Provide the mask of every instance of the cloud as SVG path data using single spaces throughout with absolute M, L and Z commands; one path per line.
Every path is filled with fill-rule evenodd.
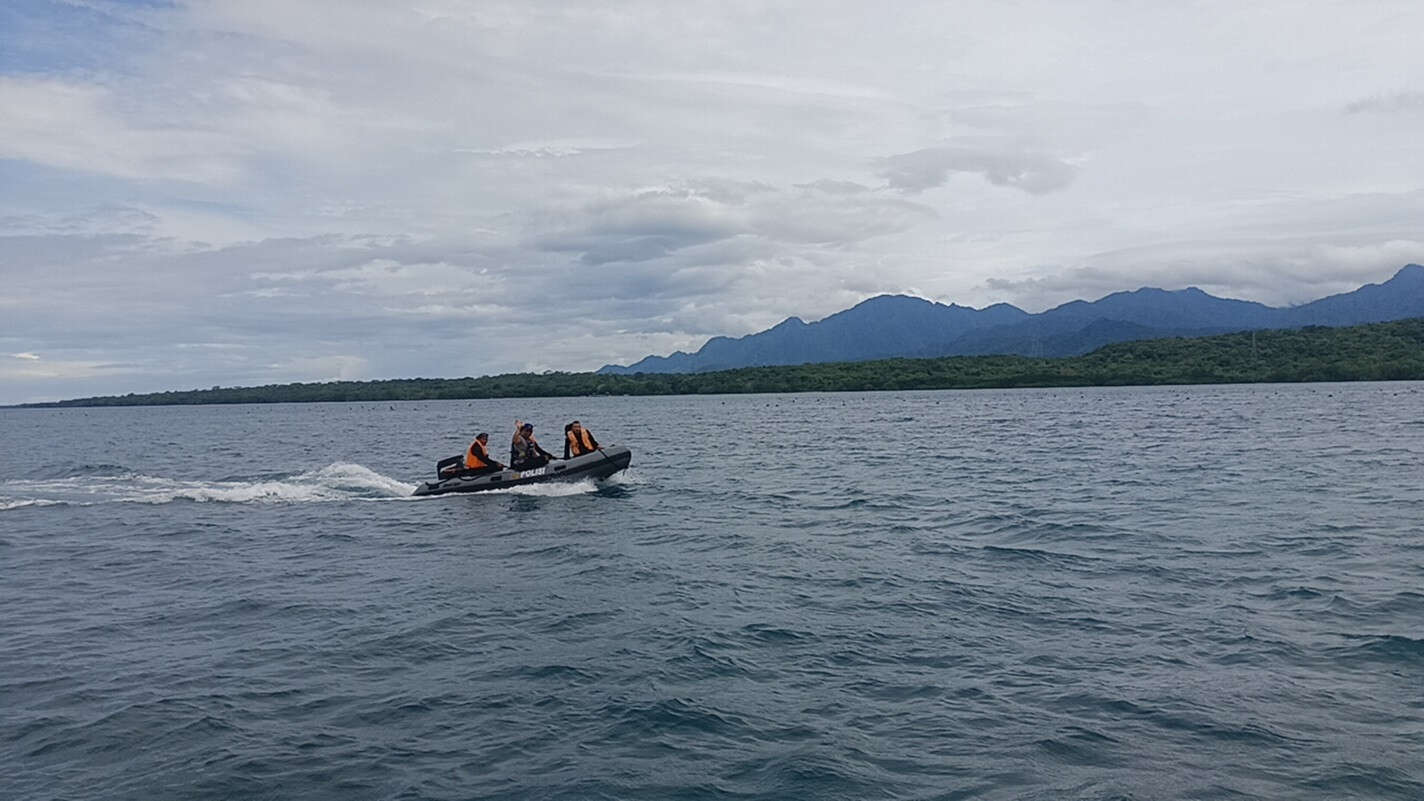
M 850 194 L 861 194 L 871 191 L 869 187 L 853 181 L 826 179 L 820 179 L 809 183 L 796 184 L 797 188 L 821 193 L 841 195 Z
M 345 354 L 335 354 L 322 356 L 293 358 L 273 366 L 277 375 L 286 375 L 293 380 L 312 381 L 358 380 L 366 377 L 369 367 L 367 359 L 359 355 Z
M 73 377 L 0 381 L 0 393 L 20 398 L 354 375 L 385 377 L 586 368 L 761 329 L 793 314 L 814 320 L 876 293 L 915 290 L 942 301 L 1048 303 L 1152 283 L 1285 302 L 1384 276 L 1408 260 L 1424 214 L 1424 151 L 1406 117 L 1418 113 L 1418 92 L 1398 81 L 1419 72 L 1424 6 L 1364 2 L 1351 7 L 1345 48 L 1339 13 L 1278 2 L 1214 6 L 1211 14 L 1159 4 L 1028 2 L 1028 6 L 858 5 L 689 3 L 620 6 L 508 1 L 398 4 L 341 0 L 103 4 L 21 3 L 0 28 L 0 353 L 43 354 L 44 360 L 0 358 L 11 369 L 69 362 Z
M 612 262 L 632 262 L 652 260 L 692 246 L 729 238 L 747 229 L 738 207 L 688 189 L 682 190 L 667 188 L 641 191 L 631 195 L 591 204 L 566 215 L 568 221 L 562 229 L 539 235 L 534 240 L 537 247 L 547 251 L 576 253 L 583 264 L 596 265 Z
M 545 251 L 576 253 L 581 263 L 594 266 L 617 262 L 641 262 L 661 259 L 692 248 L 723 242 L 740 237 L 754 239 L 756 254 L 767 258 L 802 245 L 846 246 L 901 231 L 935 217 L 932 209 L 897 198 L 846 191 L 842 183 L 831 182 L 833 191 L 825 192 L 825 183 L 807 185 L 799 191 L 782 190 L 765 184 L 729 185 L 688 185 L 642 190 L 565 212 L 550 233 L 541 234 L 534 243 Z
M 25 352 L 15 353 L 10 354 L 13 358 L 27 360 L 38 360 L 41 358 L 37 354 Z
M 388 258 L 378 258 L 354 266 L 292 272 L 254 272 L 250 277 L 258 282 L 297 283 L 326 283 L 325 290 L 346 292 L 352 294 L 393 297 L 414 295 L 429 296 L 448 296 L 471 292 L 495 292 L 499 278 L 488 274 L 488 269 L 442 262 L 432 263 L 406 263 Z M 258 297 L 277 297 L 283 294 L 298 295 L 299 291 L 277 286 L 254 290 Z
M 122 205 L 107 205 L 55 216 L 35 214 L 0 216 L 0 236 L 19 235 L 82 234 L 92 235 L 114 233 L 153 233 L 161 221 L 159 216 L 143 209 Z
M 884 158 L 881 174 L 891 187 L 906 193 L 917 193 L 944 185 L 955 172 L 977 174 L 993 185 L 1016 188 L 1031 194 L 1043 194 L 1068 187 L 1075 176 L 1075 167 L 1061 160 L 1044 154 L 1029 152 L 995 152 L 962 147 L 946 146 L 923 149 Z
M 637 141 L 559 140 L 557 141 L 543 141 L 523 142 L 492 148 L 480 148 L 460 147 L 454 148 L 454 152 L 474 155 L 498 157 L 504 156 L 528 158 L 561 158 L 605 151 L 627 150 L 638 146 Z
M 113 376 L 128 373 L 140 373 L 138 366 L 93 360 L 71 359 L 52 359 L 41 361 L 27 360 L 19 364 L 12 362 L 0 362 L 0 378 L 15 381 L 98 379 L 107 380 Z
M 1095 299 L 1111 293 L 1150 286 L 1172 290 L 1194 286 L 1219 296 L 1248 299 L 1280 306 L 1305 302 L 1332 294 L 1351 291 L 1366 283 L 1383 281 L 1407 263 L 1424 261 L 1424 240 L 1401 239 L 1367 244 L 1333 242 L 1325 239 L 1312 243 L 1293 243 L 1286 245 L 1274 240 L 1223 242 L 1185 242 L 1097 254 L 1088 263 L 1070 267 L 1039 266 L 1031 278 L 988 278 L 983 285 L 1001 298 L 1035 311 L 1075 299 Z
M 1399 92 L 1388 95 L 1378 95 L 1354 101 L 1346 105 L 1345 110 L 1347 114 L 1375 113 L 1380 114 L 1424 114 L 1424 92 Z
M 0 158 L 20 159 L 60 168 L 134 179 L 164 179 L 216 184 L 228 184 L 240 175 L 244 146 L 231 136 L 204 130 L 132 125 L 116 107 L 122 100 L 111 88 L 44 77 L 0 76 L 0 106 L 7 110 L 0 118 Z
M 707 85 L 725 87 L 751 88 L 795 95 L 807 95 L 887 101 L 893 99 L 889 93 L 872 86 L 847 82 L 836 82 L 803 77 L 749 72 L 707 71 L 692 73 L 669 73 L 625 74 L 621 76 L 644 81 L 662 81 L 681 84 Z

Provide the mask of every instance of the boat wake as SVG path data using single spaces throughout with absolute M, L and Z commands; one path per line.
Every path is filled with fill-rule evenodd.
M 27 507 L 43 506 L 64 505 L 64 502 L 50 499 L 22 499 L 16 500 L 0 496 L 0 511 L 5 511 Z
M 256 478 L 208 481 L 151 476 L 123 469 L 104 469 L 95 474 L 70 474 L 63 477 L 0 482 L 0 511 L 51 505 L 89 505 L 105 503 L 131 503 L 162 504 L 179 501 L 233 503 L 286 503 L 405 499 L 411 496 L 413 486 L 353 463 L 334 463 L 321 468 L 300 473 Z
M 514 486 L 486 491 L 481 494 L 494 495 L 515 495 L 539 497 L 561 497 L 579 495 L 594 492 L 599 489 L 599 483 L 592 479 L 585 479 L 579 481 L 567 482 L 556 482 Z

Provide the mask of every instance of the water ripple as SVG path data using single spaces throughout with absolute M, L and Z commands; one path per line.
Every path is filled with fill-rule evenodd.
M 0 709 L 0 795 L 7 799 L 293 798 L 310 799 L 1417 799 L 1423 797 L 1424 545 L 1424 426 L 1396 393 L 1424 391 L 1417 383 L 678 398 L 625 398 L 106 410 L 0 411 L 7 447 L 0 450 Z M 589 420 L 601 440 L 630 442 L 636 467 L 610 481 L 406 502 L 411 487 L 470 433 L 450 428 L 511 417 Z M 93 441 L 112 443 L 102 465 L 86 461 Z

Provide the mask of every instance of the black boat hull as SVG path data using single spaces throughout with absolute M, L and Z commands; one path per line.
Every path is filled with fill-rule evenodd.
M 413 494 L 417 496 L 476 492 L 548 482 L 606 478 L 628 467 L 631 460 L 631 450 L 622 446 L 609 446 L 570 460 L 553 460 L 543 467 L 524 471 L 509 470 L 475 475 L 459 475 L 438 481 L 422 483 Z

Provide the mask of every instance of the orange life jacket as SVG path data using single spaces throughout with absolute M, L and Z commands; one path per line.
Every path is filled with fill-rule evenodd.
M 471 444 L 464 457 L 464 465 L 466 469 L 477 469 L 492 466 L 492 464 L 489 460 L 486 447 L 476 439 Z
M 590 432 L 586 428 L 581 428 L 577 433 L 571 429 L 567 432 L 567 438 L 570 444 L 570 452 L 572 456 L 579 456 L 587 453 L 591 453 L 595 448 Z

